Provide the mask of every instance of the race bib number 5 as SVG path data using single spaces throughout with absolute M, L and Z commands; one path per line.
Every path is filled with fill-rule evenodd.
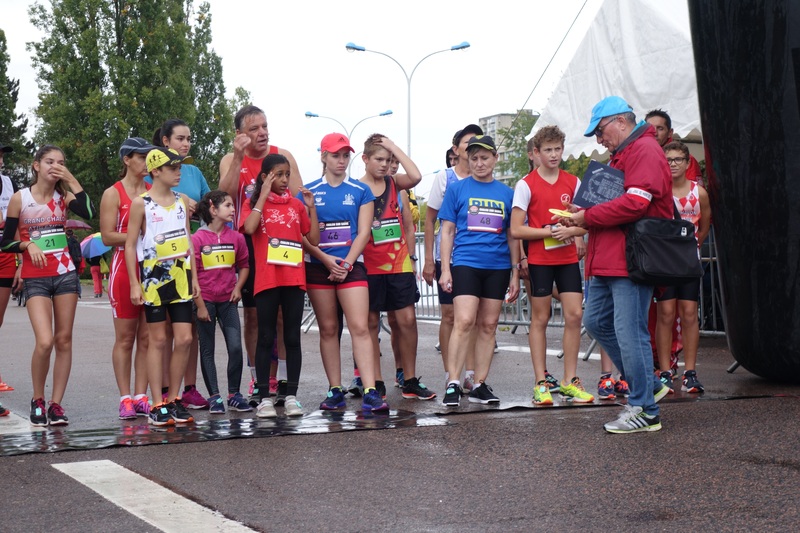
M 183 228 L 156 235 L 154 239 L 157 259 L 161 261 L 184 257 L 188 255 L 189 245 L 189 240 L 185 228 Z
M 267 263 L 271 264 L 295 267 L 299 267 L 303 261 L 303 255 L 302 244 L 299 242 L 275 238 L 271 238 L 267 250 Z
M 467 230 L 472 231 L 494 233 L 498 234 L 502 233 L 504 217 L 502 209 L 489 207 L 472 205 L 468 208 L 467 221 Z
M 201 257 L 203 268 L 207 270 L 227 268 L 232 268 L 235 263 L 235 249 L 233 244 L 214 244 L 203 246 L 201 250 Z
M 64 251 L 67 246 L 67 238 L 65 232 L 64 226 L 60 225 L 55 225 L 51 226 L 46 226 L 35 229 L 30 232 L 30 240 L 38 246 L 44 254 L 50 254 Z
M 320 239 L 319 248 L 325 247 L 348 246 L 352 244 L 352 237 L 350 224 L 346 221 L 335 221 L 331 222 L 319 222 L 320 232 Z
M 374 245 L 385 244 L 400 241 L 402 236 L 399 219 L 398 217 L 381 220 L 374 220 L 372 224 L 372 233 Z

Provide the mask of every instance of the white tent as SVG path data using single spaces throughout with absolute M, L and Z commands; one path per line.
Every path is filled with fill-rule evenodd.
M 623 97 L 633 108 L 639 121 L 650 109 L 661 108 L 669 113 L 675 134 L 683 138 L 689 136 L 699 140 L 700 120 L 688 12 L 687 0 L 605 0 L 532 131 L 531 136 L 542 126 L 556 124 L 567 134 L 564 157 L 590 155 L 597 150 L 605 150 L 592 138 L 582 136 L 590 121 L 592 107 L 605 96 L 616 95 Z

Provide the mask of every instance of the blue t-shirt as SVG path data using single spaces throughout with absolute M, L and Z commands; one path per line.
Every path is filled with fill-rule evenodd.
M 172 188 L 173 191 L 184 194 L 196 202 L 200 201 L 204 195 L 211 190 L 204 176 L 197 166 L 186 164 L 181 164 L 181 175 L 180 182 L 176 187 Z M 152 184 L 152 177 L 149 175 L 144 178 L 146 182 Z
M 373 202 L 375 198 L 369 187 L 360 182 L 347 177 L 341 184 L 335 187 L 330 185 L 324 176 L 306 186 L 315 195 L 315 202 L 320 229 L 320 249 L 327 254 L 344 259 L 348 255 L 351 246 L 358 234 L 358 217 L 361 206 Z M 311 257 L 311 262 L 320 263 L 317 259 Z M 302 194 L 298 193 L 298 198 L 302 199 Z
M 440 219 L 455 223 L 456 229 L 452 265 L 494 270 L 511 269 L 511 260 L 507 237 L 513 199 L 513 190 L 506 185 L 495 180 L 489 183 L 477 182 L 472 176 L 449 185 L 445 193 L 441 209 L 438 214 Z

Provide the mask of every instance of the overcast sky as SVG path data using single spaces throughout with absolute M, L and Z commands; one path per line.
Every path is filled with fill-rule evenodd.
M 322 135 L 343 129 L 336 122 L 322 118 L 304 118 L 305 111 L 335 118 L 350 131 L 360 119 L 392 109 L 394 115 L 369 119 L 354 129 L 351 142 L 359 152 L 367 135 L 382 132 L 404 149 L 407 145 L 407 80 L 400 67 L 388 58 L 371 52 L 346 52 L 345 45 L 349 42 L 392 56 L 409 74 L 425 55 L 467 41 L 471 46 L 468 50 L 436 54 L 420 63 L 411 80 L 411 154 L 424 176 L 417 194 L 427 195 L 433 173 L 444 166 L 444 154 L 456 130 L 485 116 L 514 112 L 522 106 L 537 111 L 543 108 L 603 0 L 518 1 L 504 0 L 492 2 L 469 0 L 450 2 L 412 0 L 386 3 L 356 0 L 335 3 L 312 0 L 281 2 L 253 0 L 210 0 L 214 48 L 222 58 L 226 88 L 230 95 L 238 85 L 251 92 L 254 104 L 266 110 L 272 143 L 291 151 L 297 159 L 304 183 L 319 177 L 321 166 L 317 150 Z M 9 76 L 21 80 L 19 111 L 29 113 L 36 106 L 38 89 L 25 43 L 40 38 L 26 13 L 30 0 L 3 0 L 1 28 L 6 32 L 10 57 Z M 528 102 L 524 104 L 584 3 L 578 21 Z M 350 172 L 359 178 L 364 171 L 359 155 Z M 594 102 L 586 102 L 587 119 Z M 151 132 L 136 132 L 147 138 Z M 566 135 L 582 135 L 579 130 Z M 213 182 L 218 176 L 206 176 Z

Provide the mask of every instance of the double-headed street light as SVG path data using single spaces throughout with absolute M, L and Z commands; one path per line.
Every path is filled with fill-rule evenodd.
M 400 67 L 406 78 L 407 85 L 407 154 L 410 158 L 411 152 L 411 82 L 414 74 L 418 66 L 426 59 L 436 54 L 452 51 L 464 50 L 470 47 L 469 43 L 465 41 L 446 49 L 440 50 L 430 53 L 417 62 L 409 75 L 405 68 L 393 57 L 385 53 L 373 50 L 366 49 L 365 47 L 357 45 L 351 42 L 346 44 L 346 50 L 350 52 L 372 52 L 387 57 Z
M 379 117 L 388 116 L 393 114 L 393 110 L 386 110 L 384 112 L 366 117 L 358 121 L 353 127 L 349 129 L 340 121 L 332 117 L 324 116 L 313 113 L 309 111 L 305 112 L 305 118 L 323 118 L 331 120 L 337 123 L 344 131 L 352 144 L 352 134 L 358 125 L 369 119 Z M 355 158 L 359 154 L 355 154 L 348 165 L 348 174 L 350 166 Z

